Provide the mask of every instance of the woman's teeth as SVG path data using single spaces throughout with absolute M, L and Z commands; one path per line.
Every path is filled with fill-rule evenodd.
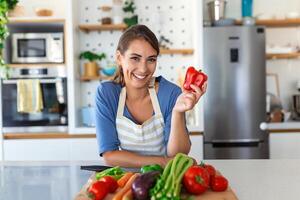
M 146 75 L 142 76 L 142 75 L 133 74 L 134 76 L 135 77 L 139 79 L 143 79 L 147 76 Z

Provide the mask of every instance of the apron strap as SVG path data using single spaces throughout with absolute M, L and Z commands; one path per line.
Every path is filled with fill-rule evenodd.
M 119 117 L 123 116 L 125 104 L 126 98 L 126 87 L 123 87 L 121 90 L 120 96 L 119 97 L 118 108 L 117 113 L 117 117 Z
M 156 115 L 157 115 L 161 114 L 161 110 L 159 104 L 159 103 L 156 92 L 154 88 L 149 88 L 150 97 L 152 102 L 153 108 Z
M 156 78 L 154 77 L 152 77 L 152 78 L 149 85 L 149 92 L 151 100 L 155 114 L 161 114 L 161 112 L 160 108 L 159 103 L 155 89 L 155 82 Z

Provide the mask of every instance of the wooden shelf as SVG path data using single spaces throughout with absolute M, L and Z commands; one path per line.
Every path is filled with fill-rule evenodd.
M 269 59 L 295 59 L 300 58 L 300 52 L 296 52 L 294 53 L 278 54 L 266 54 L 266 58 Z
M 50 63 L 41 64 L 37 64 L 33 63 L 35 64 L 8 64 L 9 67 L 16 68 L 31 67 L 55 67 L 59 66 L 60 67 L 64 67 L 66 66 L 65 63 L 50 64 Z
M 104 24 L 106 25 L 98 24 L 81 24 L 80 26 L 79 24 L 79 29 L 86 32 L 93 31 L 111 30 L 124 30 L 128 27 L 127 26 L 126 24 Z
M 160 53 L 163 54 L 185 54 L 183 55 L 193 54 L 194 50 L 192 49 L 160 49 Z
M 300 26 L 300 18 L 297 18 L 293 19 L 272 19 L 256 20 L 256 25 L 261 25 L 269 27 L 285 27 L 296 26 Z M 236 20 L 236 25 L 242 25 L 242 20 Z
M 26 23 L 64 23 L 65 21 L 66 20 L 62 18 L 48 17 L 10 17 L 9 20 L 9 24 L 13 24 Z
M 94 77 L 88 76 L 81 76 L 80 79 L 82 81 L 91 81 L 100 80 L 98 81 L 103 80 L 109 80 L 113 77 L 104 77 L 100 75 L 98 76 L 92 76 Z

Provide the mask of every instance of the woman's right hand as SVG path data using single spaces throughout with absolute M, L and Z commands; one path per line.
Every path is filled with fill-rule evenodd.
M 191 85 L 191 88 L 195 91 L 188 91 L 184 90 L 182 94 L 178 96 L 176 103 L 173 109 L 173 111 L 180 112 L 178 113 L 183 113 L 194 108 L 194 107 L 198 102 L 201 96 L 206 92 L 207 86 L 207 80 L 203 85 L 201 89 L 197 86 L 195 85 Z

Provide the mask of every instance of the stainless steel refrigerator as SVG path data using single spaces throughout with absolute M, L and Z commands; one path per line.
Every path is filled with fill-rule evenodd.
M 265 31 L 263 27 L 249 26 L 232 26 L 228 27 L 204 27 L 204 71 L 208 76 L 208 86 L 206 94 L 204 96 L 204 159 L 261 159 L 269 157 L 268 136 L 266 132 L 260 129 L 260 124 L 266 120 L 266 83 L 265 79 L 266 75 L 265 46 Z

